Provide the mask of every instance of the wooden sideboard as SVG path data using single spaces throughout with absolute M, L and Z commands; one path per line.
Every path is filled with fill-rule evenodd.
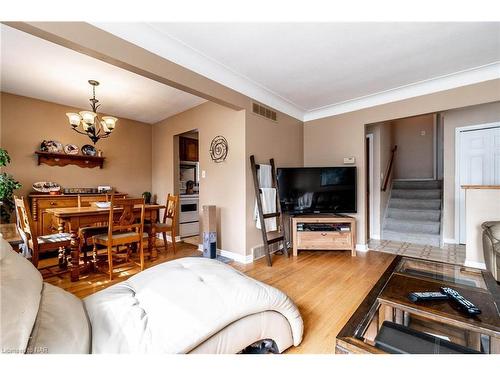
M 47 209 L 52 208 L 78 207 L 78 194 L 71 194 L 51 195 L 47 194 L 31 193 L 29 196 L 29 200 L 31 212 L 37 233 L 38 236 L 56 233 L 58 229 L 51 213 L 47 212 Z M 81 196 L 96 198 L 95 201 L 106 201 L 106 194 L 86 194 Z M 120 198 L 126 197 L 128 194 L 115 194 L 115 197 Z

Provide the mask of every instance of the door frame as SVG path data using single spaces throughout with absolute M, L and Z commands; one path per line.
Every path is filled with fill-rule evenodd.
M 374 133 L 369 133 L 365 135 L 365 139 L 368 143 L 369 149 L 368 162 L 367 169 L 368 167 L 369 185 L 369 196 L 368 194 L 369 205 L 367 205 L 369 212 L 369 216 L 367 222 L 369 225 L 369 231 L 366 231 L 367 235 L 367 240 L 374 239 L 379 239 L 381 235 L 376 235 L 374 231 L 374 168 Z M 366 144 L 365 146 L 365 153 L 366 151 Z M 366 188 L 365 191 L 366 194 Z
M 486 123 L 474 125 L 459 127 L 455 128 L 455 200 L 454 204 L 455 208 L 455 213 L 454 218 L 455 222 L 454 229 L 454 243 L 460 243 L 460 193 L 461 189 L 460 182 L 460 165 L 461 133 L 469 131 L 483 130 L 491 128 L 496 128 L 500 127 L 500 122 L 496 122 Z

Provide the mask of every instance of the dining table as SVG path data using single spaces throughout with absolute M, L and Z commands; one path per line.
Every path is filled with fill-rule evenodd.
M 79 243 L 80 239 L 78 233 L 80 228 L 91 226 L 101 223 L 109 223 L 109 208 L 100 208 L 96 206 L 91 206 L 87 207 L 76 207 L 50 208 L 45 211 L 51 214 L 59 233 L 71 233 L 71 247 L 70 251 L 71 259 L 71 265 L 70 273 L 71 281 L 78 281 L 80 276 L 80 248 Z M 145 204 L 145 219 L 153 223 L 158 221 L 160 209 L 164 209 L 165 205 L 155 204 Z M 154 245 L 154 239 L 156 235 L 154 232 L 154 226 L 151 224 L 151 231 L 148 235 L 148 247 L 150 251 L 151 260 L 157 258 L 157 251 Z M 141 211 L 141 205 L 136 205 L 134 209 L 134 213 L 139 219 Z M 118 219 L 122 209 L 116 208 L 113 210 L 117 220 Z

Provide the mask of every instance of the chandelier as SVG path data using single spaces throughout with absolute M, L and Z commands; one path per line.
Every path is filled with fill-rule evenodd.
M 73 130 L 80 134 L 86 135 L 91 139 L 94 144 L 96 144 L 98 140 L 109 137 L 114 129 L 117 121 L 117 118 L 109 116 L 104 116 L 100 120 L 97 114 L 97 109 L 100 105 L 95 97 L 95 89 L 99 84 L 99 82 L 94 80 L 89 80 L 88 83 L 92 86 L 93 96 L 89 101 L 92 111 L 82 111 L 78 113 L 65 113 Z

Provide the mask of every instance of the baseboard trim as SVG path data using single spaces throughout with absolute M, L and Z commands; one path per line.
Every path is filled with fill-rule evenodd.
M 486 266 L 484 262 L 479 262 L 467 260 L 465 260 L 464 265 L 464 266 L 472 268 L 485 269 L 486 269 Z
M 245 264 L 249 264 L 253 262 L 253 255 L 246 255 L 246 256 L 229 251 L 220 249 L 217 249 L 217 254 L 218 254 L 227 258 L 229 258 L 239 263 Z M 199 243 L 198 247 L 198 251 L 204 252 L 203 251 L 203 245 Z
M 356 244 L 356 251 L 365 252 L 367 252 L 369 249 L 367 244 Z
M 451 238 L 453 239 L 448 238 L 444 238 L 443 241 L 443 243 L 448 244 L 457 244 L 459 243 L 457 239 Z
M 373 234 L 375 235 L 371 235 L 370 238 L 371 239 L 377 240 L 381 240 L 381 236 L 378 234 Z

